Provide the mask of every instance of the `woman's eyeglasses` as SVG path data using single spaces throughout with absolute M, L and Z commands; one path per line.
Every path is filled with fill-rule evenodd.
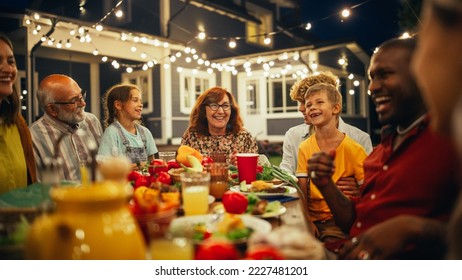
M 207 106 L 213 111 L 217 111 L 220 107 L 224 110 L 222 111 L 226 111 L 230 110 L 231 107 L 230 104 L 226 103 L 220 105 L 220 104 L 213 103 L 211 104 L 207 104 Z
M 86 98 L 86 94 L 87 94 L 86 90 L 81 89 L 81 96 L 75 98 L 70 101 L 63 101 L 51 102 L 51 104 L 69 105 L 73 104 L 77 106 L 78 102 L 79 104 L 82 103 Z

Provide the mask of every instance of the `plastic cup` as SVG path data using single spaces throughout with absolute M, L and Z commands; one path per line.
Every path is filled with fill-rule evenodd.
M 186 216 L 193 215 L 203 215 L 208 213 L 209 207 L 208 199 L 209 193 L 210 177 L 210 173 L 194 172 L 190 173 L 186 172 L 180 175 L 180 178 L 182 186 L 182 197 L 183 209 Z
M 210 163 L 205 166 L 206 171 L 211 174 L 210 185 L 210 195 L 214 196 L 216 200 L 217 199 L 221 199 L 224 193 L 228 190 L 229 186 L 229 167 L 227 163 L 219 162 L 213 162 L 215 163 Z
M 259 155 L 255 153 L 238 153 L 237 155 L 236 153 L 237 162 L 238 174 L 239 178 L 239 182 L 246 181 L 246 184 L 250 184 L 252 182 L 256 180 L 256 171 L 258 159 Z
M 159 159 L 164 160 L 166 162 L 167 162 L 172 159 L 175 159 L 176 157 L 176 152 L 174 151 L 163 151 L 158 153 Z

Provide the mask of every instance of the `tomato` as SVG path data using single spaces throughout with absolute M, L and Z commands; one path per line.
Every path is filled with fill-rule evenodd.
M 167 162 L 167 166 L 169 170 L 172 169 L 180 168 L 181 167 L 179 163 L 175 160 L 177 159 L 172 159 Z
M 246 259 L 257 260 L 281 260 L 285 259 L 280 251 L 273 247 L 269 245 L 265 245 L 261 244 L 254 247 L 248 251 L 247 251 L 246 255 Z
M 167 172 L 163 171 L 162 171 L 158 173 L 157 174 L 157 178 L 156 176 L 155 182 L 159 182 L 163 184 L 170 185 L 171 185 L 172 182 L 171 177 Z
M 239 253 L 233 244 L 227 241 L 210 239 L 207 239 L 199 245 L 195 255 L 195 260 L 235 260 L 239 259 Z
M 141 186 L 146 186 L 146 187 L 150 186 L 151 181 L 150 176 L 141 175 L 141 176 L 136 179 L 134 185 L 133 184 L 134 189 L 135 189 Z
M 152 175 L 150 176 L 154 176 L 159 173 L 163 171 L 166 172 L 168 171 L 168 167 L 167 163 L 163 160 L 159 159 L 153 159 L 150 163 L 148 170 L 148 172 Z
M 248 200 L 246 196 L 243 194 L 239 192 L 230 191 L 226 191 L 223 195 L 222 200 L 223 205 L 226 211 L 226 212 L 236 214 L 241 214 L 245 212 L 247 208 L 248 204 Z
M 208 156 L 203 156 L 203 158 L 201 162 L 201 163 L 204 167 L 206 164 L 212 163 L 214 162 L 212 158 Z

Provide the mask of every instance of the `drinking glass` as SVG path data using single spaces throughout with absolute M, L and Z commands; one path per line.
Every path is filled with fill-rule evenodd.
M 182 197 L 183 209 L 186 216 L 193 215 L 202 215 L 207 213 L 209 208 L 208 200 L 210 181 L 210 173 L 200 172 L 190 172 L 192 173 L 185 172 L 180 175 L 180 178 L 182 186 Z
M 184 236 L 176 236 L 167 230 L 164 225 L 155 223 L 157 222 L 150 221 L 148 224 L 149 238 L 149 255 L 150 259 L 155 260 L 193 260 L 194 256 L 194 246 L 191 238 Z
M 213 162 L 215 163 L 210 163 L 205 166 L 206 171 L 210 174 L 210 195 L 214 196 L 217 200 L 222 198 L 223 194 L 228 190 L 229 186 L 229 167 L 227 163 L 219 162 Z
M 176 152 L 174 151 L 163 151 L 158 153 L 159 157 L 159 159 L 164 160 L 166 162 L 167 162 L 172 159 L 175 159 L 176 157 Z
M 227 162 L 227 160 L 226 153 L 219 151 L 215 151 L 211 153 L 210 154 L 210 158 L 215 162 Z

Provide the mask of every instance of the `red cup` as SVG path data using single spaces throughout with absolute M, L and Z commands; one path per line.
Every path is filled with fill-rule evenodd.
M 259 155 L 255 153 L 238 153 L 237 155 L 236 153 L 237 162 L 238 174 L 239 178 L 239 182 L 246 181 L 246 184 L 250 184 L 252 182 L 256 180 L 256 171 L 258 159 Z

